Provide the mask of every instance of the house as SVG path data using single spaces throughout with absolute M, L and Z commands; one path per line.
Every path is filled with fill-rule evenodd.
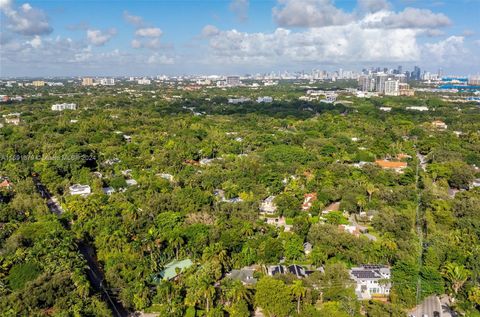
M 70 195 L 76 195 L 87 196 L 91 194 L 91 189 L 89 185 L 85 185 L 75 184 L 69 187 Z
M 314 272 L 315 271 L 309 271 L 305 270 L 305 268 L 301 266 L 296 264 L 293 264 L 288 266 L 280 265 L 269 266 L 267 269 L 267 274 L 271 276 L 273 276 L 277 274 L 285 274 L 289 273 L 294 275 L 298 278 L 303 278 L 310 274 Z
M 376 160 L 375 163 L 379 166 L 384 169 L 388 169 L 393 170 L 397 172 L 401 172 L 407 167 L 407 163 L 405 162 L 396 161 L 380 160 Z
M 351 278 L 356 284 L 355 288 L 355 292 L 359 300 L 367 300 L 371 299 L 375 295 L 380 295 L 387 296 L 390 294 L 391 284 L 389 280 L 391 277 L 391 273 L 390 268 L 380 265 L 362 265 L 364 266 L 356 267 L 352 268 L 349 272 Z
M 306 241 L 303 245 L 305 255 L 309 255 L 312 251 L 313 247 L 311 243 L 307 242 Z
M 159 278 L 163 279 L 164 280 L 170 280 L 175 278 L 184 271 L 193 265 L 193 262 L 189 259 L 188 258 L 180 261 L 175 260 L 171 262 L 166 265 L 164 270 L 159 273 Z
M 261 203 L 260 208 L 259 208 L 262 213 L 269 214 L 275 214 L 277 207 L 275 203 L 274 202 L 275 196 L 269 196 Z
M 128 179 L 127 178 L 126 183 L 128 186 L 133 186 L 138 184 L 138 182 L 134 179 Z
M 20 124 L 20 113 L 9 113 L 11 114 L 3 115 L 5 122 L 5 123 L 9 124 L 18 125 Z
M 280 227 L 284 227 L 285 231 L 287 232 L 291 230 L 292 226 L 287 224 L 286 223 L 286 218 L 282 216 L 283 217 L 265 217 L 265 219 L 264 219 L 267 224 L 276 226 L 277 228 Z
M 104 193 L 104 194 L 109 195 L 113 194 L 114 192 L 115 194 L 115 189 L 112 187 L 106 187 L 102 188 L 102 189 Z
M 231 278 L 232 279 L 241 281 L 243 285 L 255 285 L 257 281 L 257 279 L 253 277 L 254 273 L 254 269 L 253 269 L 249 267 L 244 267 L 244 268 L 237 270 L 232 270 L 231 272 L 227 273 L 227 277 Z
M 0 188 L 9 189 L 13 186 L 13 182 L 12 184 L 8 179 L 4 179 L 2 180 L 4 181 L 0 182 Z
M 123 135 L 124 140 L 128 143 L 130 143 L 132 139 L 131 136 L 127 135 Z
M 273 266 L 269 266 L 267 269 L 267 274 L 271 276 L 273 276 L 277 274 L 285 274 L 286 272 L 285 267 L 282 265 L 275 265 Z
M 334 211 L 339 211 L 340 203 L 340 201 L 336 202 L 334 202 L 327 206 L 322 212 L 322 214 L 327 214 Z
M 390 107 L 379 107 L 379 110 L 387 112 L 389 112 L 393 109 Z
M 105 165 L 110 165 L 110 166 L 121 162 L 121 160 L 117 158 L 112 158 L 114 159 L 109 159 L 104 162 Z
M 347 232 L 357 237 L 361 236 L 360 235 L 360 230 L 358 226 L 354 225 L 342 225 L 344 224 L 338 226 L 338 228 L 342 231 Z
M 478 178 L 474 180 L 473 181 L 469 188 L 472 189 L 478 187 L 480 187 L 480 178 Z
M 304 201 L 302 205 L 302 210 L 307 211 L 312 207 L 313 203 L 313 202 L 317 200 L 317 193 L 309 193 L 304 195 Z
M 443 121 L 439 120 L 436 120 L 432 122 L 432 124 L 433 128 L 441 130 L 445 130 L 447 129 L 447 125 Z
M 132 170 L 130 169 L 125 170 L 121 171 L 121 173 L 123 176 L 130 177 L 132 172 Z
M 173 175 L 165 173 L 160 173 L 155 175 L 158 176 L 171 182 L 173 182 L 174 178 L 173 179 Z

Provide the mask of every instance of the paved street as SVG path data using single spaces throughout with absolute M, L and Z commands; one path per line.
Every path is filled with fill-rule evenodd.
M 437 296 L 433 295 L 424 299 L 424 301 L 413 309 L 414 310 L 410 311 L 410 315 L 412 315 L 416 317 L 422 317 L 426 316 L 431 317 L 445 317 L 448 315 L 442 315 L 442 309 L 440 300 Z

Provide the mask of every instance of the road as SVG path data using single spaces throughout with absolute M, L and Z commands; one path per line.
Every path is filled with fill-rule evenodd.
M 119 317 L 123 317 L 134 316 L 128 312 L 119 301 L 115 299 L 115 298 L 104 284 L 104 274 L 99 264 L 96 259 L 95 251 L 93 247 L 84 241 L 80 241 L 78 244 L 78 251 L 85 258 L 88 267 L 87 274 L 89 280 L 95 292 L 100 293 L 102 298 L 109 306 L 112 312 L 112 316 Z M 51 212 L 59 216 L 63 211 L 56 197 L 52 196 L 44 184 L 40 180 L 38 174 L 33 174 L 32 178 L 38 192 L 46 201 L 47 206 Z M 69 224 L 65 224 L 64 227 L 69 230 Z
M 437 296 L 433 295 L 424 299 L 424 301 L 413 309 L 410 313 L 412 315 L 416 317 L 421 317 L 425 316 L 432 317 L 444 317 L 444 315 L 442 315 L 442 308 L 440 300 Z

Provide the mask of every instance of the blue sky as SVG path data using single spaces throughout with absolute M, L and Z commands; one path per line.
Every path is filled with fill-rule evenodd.
M 435 73 L 440 67 L 445 73 L 475 74 L 480 72 L 480 0 L 289 0 L 173 1 L 115 1 L 28 1 L 0 0 L 0 76 L 43 76 L 88 75 L 99 76 L 177 74 L 240 74 L 287 70 L 336 69 L 340 68 L 357 70 L 370 66 L 391 66 L 402 65 L 407 69 L 417 65 Z

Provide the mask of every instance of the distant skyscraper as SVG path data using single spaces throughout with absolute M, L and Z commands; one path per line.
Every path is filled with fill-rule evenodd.
M 421 78 L 421 69 L 417 66 L 415 66 L 413 71 L 411 75 L 412 79 L 415 80 L 420 80 Z
M 402 67 L 400 64 L 397 69 L 397 73 L 400 74 L 404 73 L 403 72 Z
M 399 94 L 399 81 L 397 80 L 388 79 L 390 80 L 386 80 L 384 84 L 384 93 L 385 95 L 394 96 L 398 96 Z

